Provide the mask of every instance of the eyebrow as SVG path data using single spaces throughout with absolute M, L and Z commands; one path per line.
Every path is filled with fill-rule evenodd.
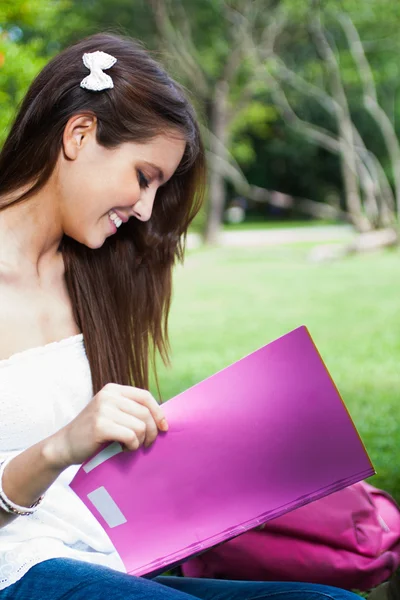
M 160 182 L 163 183 L 165 179 L 164 174 L 161 168 L 154 164 L 150 162 L 146 161 L 144 161 L 146 164 L 156 170 L 157 174 L 157 177 Z

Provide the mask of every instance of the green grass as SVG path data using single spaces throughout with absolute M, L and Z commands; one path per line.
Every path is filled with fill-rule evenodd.
M 189 253 L 184 267 L 177 267 L 175 274 L 175 290 L 170 321 L 170 333 L 172 349 L 172 369 L 159 369 L 162 397 L 167 399 L 279 336 L 302 324 L 307 325 L 343 397 L 378 472 L 371 482 L 385 488 L 400 499 L 400 435 L 399 431 L 400 355 L 400 252 L 392 251 L 362 256 L 353 256 L 338 262 L 317 264 L 307 262 L 308 247 L 287 246 L 274 248 L 204 249 Z
M 307 219 L 291 220 L 285 219 L 281 220 L 275 219 L 270 219 L 266 218 L 261 215 L 253 215 L 247 218 L 244 222 L 236 224 L 223 223 L 222 228 L 223 231 L 236 231 L 259 230 L 278 229 L 312 227 L 337 225 L 341 225 L 345 224 L 332 219 Z M 190 231 L 196 233 L 201 234 L 204 228 L 206 219 L 204 209 L 196 218 L 190 227 Z
M 330 220 L 314 219 L 293 221 L 295 220 L 269 220 L 264 218 L 257 220 L 247 220 L 242 223 L 232 224 L 225 223 L 223 226 L 223 231 L 236 231 L 259 230 L 295 228 L 326 226 L 338 225 L 338 221 Z

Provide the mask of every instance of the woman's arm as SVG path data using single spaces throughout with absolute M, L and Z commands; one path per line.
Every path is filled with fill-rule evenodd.
M 66 467 L 56 463 L 52 457 L 54 453 L 52 449 L 53 441 L 52 436 L 29 448 L 16 456 L 8 463 L 4 471 L 2 482 L 3 489 L 7 497 L 11 499 L 16 504 L 28 507 L 32 505 L 40 496 L 44 494 L 49 487 Z M 0 529 L 16 518 L 16 515 L 6 512 L 0 508 Z
M 17 455 L 6 465 L 2 479 L 2 487 L 5 494 L 10 501 L 22 507 L 31 507 L 69 465 L 80 464 L 97 452 L 104 443 L 118 441 L 128 450 L 136 450 L 143 445 L 147 447 L 153 443 L 159 431 L 168 431 L 168 426 L 163 411 L 149 392 L 138 388 L 109 383 L 100 391 L 74 420 L 54 434 Z M 15 518 L 15 514 L 10 514 L 0 508 L 0 528 L 5 526 Z

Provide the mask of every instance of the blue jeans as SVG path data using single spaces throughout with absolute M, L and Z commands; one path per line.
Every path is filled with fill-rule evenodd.
M 316 584 L 234 581 L 161 576 L 151 580 L 122 573 L 108 568 L 70 559 L 51 559 L 34 566 L 19 581 L 0 592 L 0 600 L 128 600 L 132 599 L 143 600 L 189 600 L 196 598 L 207 600 L 340 600 L 359 600 L 358 596 L 350 592 L 333 587 Z

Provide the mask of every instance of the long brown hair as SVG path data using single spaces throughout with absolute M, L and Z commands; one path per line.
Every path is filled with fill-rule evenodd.
M 93 250 L 64 235 L 60 248 L 63 254 L 66 281 L 73 307 L 76 323 L 82 332 L 91 369 L 94 394 L 109 382 L 148 388 L 150 359 L 154 369 L 157 350 L 168 362 L 168 318 L 172 288 L 172 268 L 176 260 L 182 260 L 187 229 L 202 204 L 205 185 L 205 164 L 204 151 L 194 110 L 183 90 L 144 49 L 140 43 L 124 36 L 100 33 L 86 38 L 67 48 L 50 61 L 32 83 L 22 103 L 0 155 L 0 194 L 3 198 L 20 189 L 29 189 L 11 202 L 25 201 L 44 186 L 52 173 L 62 146 L 63 129 L 72 115 L 84 113 L 96 114 L 97 120 L 97 142 L 109 149 L 127 141 L 145 142 L 166 131 L 177 130 L 185 136 L 186 147 L 181 163 L 169 181 L 158 189 L 151 219 L 145 222 L 132 218 L 120 227 L 117 233 L 107 239 L 101 248 Z M 89 73 L 82 61 L 83 53 L 101 50 L 118 58 L 111 70 L 114 87 L 97 93 L 80 88 L 80 81 Z M 10 199 L 0 203 L 1 211 L 11 204 Z

